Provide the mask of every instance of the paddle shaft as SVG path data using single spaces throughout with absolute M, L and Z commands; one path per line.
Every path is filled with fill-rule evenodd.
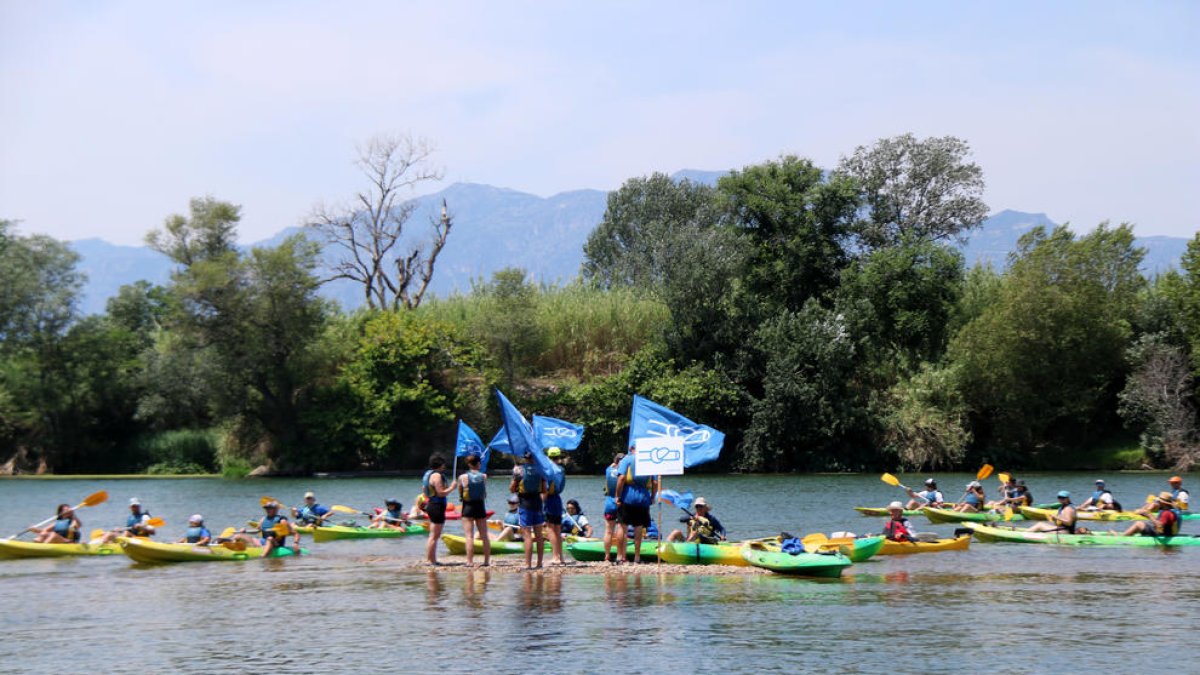
M 20 532 L 9 537 L 11 539 L 18 537 L 26 532 L 34 531 L 35 529 L 44 527 L 50 523 L 58 519 L 58 514 L 26 528 Z M 86 499 L 71 509 L 72 513 L 78 509 L 90 506 L 89 502 L 95 495 L 89 495 Z M 104 498 L 96 503 L 102 503 L 107 500 L 107 494 L 104 492 Z

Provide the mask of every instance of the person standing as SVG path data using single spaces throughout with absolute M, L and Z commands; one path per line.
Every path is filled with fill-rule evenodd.
M 437 566 L 437 546 L 443 531 L 446 518 L 447 497 L 455 488 L 445 473 L 446 461 L 442 455 L 435 454 L 430 457 L 429 466 L 422 479 L 422 494 L 425 498 L 424 510 L 429 520 L 429 533 L 426 545 L 426 559 L 428 564 Z
M 486 497 L 487 489 L 486 485 L 487 477 L 481 470 L 481 457 L 471 453 L 466 460 L 468 471 L 456 479 L 458 484 L 462 506 L 462 521 L 466 545 L 467 566 L 473 566 L 476 531 L 482 541 L 484 558 L 483 567 L 490 566 L 490 538 L 487 525 Z
M 633 529 L 634 563 L 641 563 L 641 545 L 646 529 L 651 523 L 650 508 L 658 491 L 659 479 L 655 476 L 635 476 L 634 455 L 627 455 L 619 469 L 624 468 L 618 480 L 616 499 L 621 523 Z M 623 558 L 622 551 L 618 550 L 618 558 Z
M 619 523 L 619 515 L 616 501 L 617 487 L 620 476 L 619 465 L 627 453 L 619 452 L 614 455 L 612 463 L 605 471 L 605 485 L 604 489 L 605 501 L 603 516 L 605 526 L 604 537 L 605 562 L 611 562 L 610 557 L 613 547 L 620 544 L 617 550 L 617 559 L 621 560 L 624 556 L 624 528 Z
M 551 475 L 546 477 L 546 492 L 543 506 L 546 526 L 546 533 L 551 543 L 552 565 L 564 565 L 562 536 L 563 506 L 561 495 L 565 487 L 565 460 L 562 450 L 557 447 L 552 447 L 547 450 L 547 455 L 556 466 L 556 471 Z
M 518 515 L 524 546 L 526 569 L 534 569 L 532 562 L 533 549 L 536 548 L 537 568 L 543 567 L 544 547 L 544 537 L 543 526 L 545 522 L 543 496 L 546 490 L 546 482 L 539 467 L 535 464 L 532 452 L 525 452 L 524 463 L 514 468 L 510 485 L 510 491 L 518 496 Z

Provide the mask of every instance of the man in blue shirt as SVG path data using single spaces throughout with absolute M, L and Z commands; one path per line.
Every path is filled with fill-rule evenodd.
M 305 493 L 304 498 L 304 505 L 298 508 L 291 509 L 294 518 L 302 525 L 309 525 L 322 526 L 326 524 L 325 521 L 333 512 L 327 507 L 319 504 L 315 499 L 314 493 L 310 491 Z

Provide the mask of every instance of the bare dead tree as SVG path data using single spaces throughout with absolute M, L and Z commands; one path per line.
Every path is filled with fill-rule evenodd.
M 359 146 L 357 165 L 367 179 L 368 187 L 354 196 L 350 205 L 332 208 L 322 204 L 315 208 L 307 226 L 320 232 L 326 244 L 337 247 L 342 253 L 332 276 L 324 280 L 349 279 L 362 285 L 365 302 L 372 309 L 412 309 L 420 304 L 432 278 L 436 261 L 445 244 L 453 223 L 444 199 L 440 218 L 431 220 L 432 238 L 414 244 L 411 251 L 402 251 L 405 230 L 416 207 L 411 198 L 416 187 L 426 182 L 442 180 L 442 171 L 430 163 L 434 148 L 428 141 L 407 136 L 380 135 Z

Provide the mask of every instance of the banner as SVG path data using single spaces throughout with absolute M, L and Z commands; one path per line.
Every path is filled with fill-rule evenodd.
M 565 451 L 572 451 L 578 448 L 583 438 L 584 426 L 549 417 L 533 415 L 533 427 L 534 433 L 542 449 L 557 447 Z
M 558 467 L 551 462 L 537 442 L 532 429 L 524 417 L 506 397 L 497 388 L 495 391 L 504 423 L 504 428 L 510 447 L 509 453 L 521 459 L 527 452 L 532 453 L 535 464 L 541 469 L 543 476 L 548 478 L 554 476 Z
M 474 454 L 482 457 L 485 449 L 481 439 L 475 431 L 460 419 L 458 426 L 458 432 L 456 450 L 456 457 L 463 457 Z
M 677 413 L 648 399 L 635 394 L 632 408 L 629 441 L 628 446 L 636 447 L 636 440 L 640 438 L 663 437 L 678 437 L 684 440 L 683 465 L 688 468 L 714 460 L 718 458 L 724 442 L 724 434 L 708 426 L 697 424 Z

